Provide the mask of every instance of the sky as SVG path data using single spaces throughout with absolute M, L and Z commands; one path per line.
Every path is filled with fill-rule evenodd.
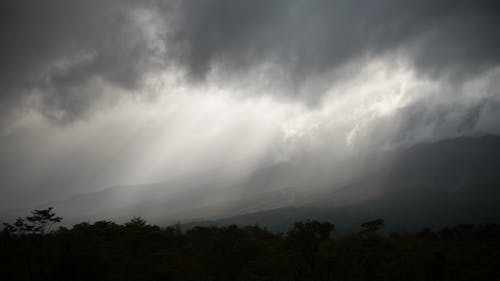
M 203 1 L 133 0 L 47 0 L 43 1 L 3 0 L 0 4 L 0 169 L 0 206 L 7 208 L 31 205 L 118 185 L 158 182 L 199 171 L 215 171 L 229 167 L 241 167 L 242 173 L 249 168 L 305 158 L 338 161 L 352 156 L 460 136 L 500 133 L 500 5 L 497 1 L 425 0 L 417 1 L 376 0 L 372 1 L 350 0 L 262 0 L 253 1 L 209 0 Z

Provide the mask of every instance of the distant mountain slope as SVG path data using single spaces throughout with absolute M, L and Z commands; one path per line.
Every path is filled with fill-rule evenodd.
M 235 171 L 229 169 L 216 178 L 210 171 L 176 179 L 168 182 L 146 185 L 110 188 L 100 192 L 81 194 L 64 201 L 47 204 L 55 207 L 56 212 L 69 224 L 85 220 L 110 219 L 121 221 L 137 216 L 142 216 L 152 222 L 165 225 L 179 221 L 183 222 L 260 223 L 279 229 L 286 228 L 292 221 L 308 218 L 329 219 L 342 224 L 347 228 L 352 228 L 365 219 L 384 217 L 388 223 L 401 227 L 415 227 L 452 223 L 500 222 L 500 174 L 500 137 L 491 135 L 477 137 L 465 137 L 418 145 L 400 151 L 390 151 L 352 159 L 337 164 L 315 163 L 314 159 L 297 163 L 282 163 L 247 171 L 244 177 L 235 177 Z
M 359 178 L 341 189 L 324 189 L 315 194 L 310 194 L 302 203 L 271 210 L 240 215 L 217 220 L 210 223 L 235 223 L 248 224 L 257 223 L 268 226 L 276 230 L 287 229 L 294 220 L 312 218 L 335 221 L 343 227 L 353 229 L 365 220 L 381 217 L 385 218 L 389 226 L 394 229 L 409 229 L 447 224 L 470 223 L 500 223 L 500 154 L 500 137 L 488 135 L 480 137 L 465 137 L 433 143 L 417 145 L 402 151 L 372 156 L 368 162 L 375 166 L 359 174 Z M 363 195 L 364 200 L 353 200 Z
M 335 222 L 340 232 L 346 232 L 354 230 L 363 222 L 377 218 L 384 218 L 388 230 L 414 230 L 426 227 L 440 227 L 444 225 L 467 224 L 500 223 L 500 188 L 496 186 L 488 186 L 468 187 L 455 191 L 451 191 L 438 187 L 434 187 L 395 189 L 376 198 L 350 205 L 334 206 L 328 206 L 311 203 L 299 206 L 290 206 L 228 217 L 215 220 L 202 220 L 191 223 L 188 225 L 233 224 L 253 224 L 264 225 L 275 231 L 283 231 L 289 229 L 293 222 L 308 219 L 314 219 Z

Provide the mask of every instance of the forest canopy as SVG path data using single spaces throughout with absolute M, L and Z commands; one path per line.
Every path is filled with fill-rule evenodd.
M 136 217 L 123 224 L 118 224 L 112 221 L 82 222 L 70 228 L 61 227 L 53 231 L 42 231 L 35 227 L 26 230 L 25 220 L 20 219 L 23 223 L 6 224 L 0 236 L 0 274 L 3 280 L 494 280 L 500 271 L 497 265 L 500 260 L 500 225 L 459 225 L 438 230 L 425 229 L 414 233 L 393 233 L 381 235 L 378 230 L 384 226 L 384 220 L 378 219 L 361 224 L 359 232 L 341 236 L 332 236 L 336 226 L 332 223 L 310 220 L 298 222 L 286 233 L 274 233 L 258 225 L 240 226 L 236 225 L 183 228 L 179 224 L 164 228 L 149 224 L 142 218 Z M 40 222 L 59 222 L 61 218 L 57 217 L 49 210 L 34 211 L 31 218 L 38 214 L 37 219 L 30 221 L 38 226 Z

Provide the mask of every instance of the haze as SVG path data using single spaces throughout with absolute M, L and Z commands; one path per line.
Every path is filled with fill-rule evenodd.
M 235 182 L 254 176 L 256 171 L 282 163 L 301 163 L 310 170 L 316 170 L 357 157 L 408 148 L 416 144 L 460 137 L 500 133 L 500 38 L 498 34 L 500 5 L 495 1 L 400 1 L 386 0 L 368 1 L 231 1 L 227 0 L 191 1 L 148 0 L 144 1 L 91 0 L 85 1 L 52 0 L 42 1 L 5 0 L 0 3 L 0 156 L 0 210 L 30 207 L 112 187 L 165 182 L 201 173 Z M 179 191 L 183 186 L 165 186 L 165 194 Z M 304 180 L 300 188 L 318 184 Z

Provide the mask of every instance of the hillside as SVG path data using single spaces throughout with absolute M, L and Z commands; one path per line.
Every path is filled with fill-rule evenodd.
M 260 169 L 247 171 L 248 176 L 237 179 L 229 168 L 226 176 L 213 177 L 209 171 L 156 184 L 110 188 L 99 192 L 81 194 L 60 202 L 49 203 L 69 224 L 83 220 L 113 219 L 122 222 L 134 216 L 141 216 L 155 223 L 165 225 L 177 222 L 190 223 L 240 223 L 247 224 L 260 223 L 276 229 L 287 228 L 294 220 L 310 218 L 326 220 L 342 221 L 346 228 L 356 225 L 361 221 L 375 217 L 384 217 L 389 225 L 415 227 L 457 223 L 500 222 L 500 208 L 497 203 L 500 198 L 500 137 L 491 135 L 477 137 L 465 137 L 418 145 L 403 150 L 380 153 L 348 160 L 339 164 L 319 165 L 310 162 L 274 164 Z

